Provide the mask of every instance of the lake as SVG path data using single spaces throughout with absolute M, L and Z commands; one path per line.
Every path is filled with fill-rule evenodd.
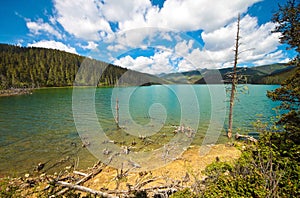
M 162 155 L 153 151 L 171 149 L 176 150 L 174 145 L 179 141 L 182 146 L 170 159 L 181 153 L 190 144 L 210 144 L 226 142 L 225 132 L 223 128 L 227 126 L 228 102 L 228 94 L 224 85 L 157 85 L 151 86 L 116 88 L 57 88 L 41 89 L 37 90 L 31 95 L 25 95 L 0 98 L 0 176 L 7 175 L 19 175 L 27 172 L 31 173 L 39 162 L 46 163 L 44 170 L 52 173 L 68 166 L 74 166 L 78 168 L 85 168 L 94 164 L 99 158 L 101 159 L 115 150 L 121 148 L 125 150 L 130 147 L 131 152 L 130 161 L 135 158 L 148 160 L 154 154 Z M 271 109 L 279 105 L 266 97 L 267 90 L 272 90 L 278 87 L 277 85 L 239 85 L 243 93 L 239 93 L 234 108 L 234 131 L 245 133 L 253 131 L 252 123 L 258 119 L 268 123 L 276 113 Z M 176 134 L 181 125 L 192 135 L 188 137 Z M 115 122 L 118 111 L 119 118 L 119 127 Z M 150 155 L 144 156 L 144 152 Z M 117 159 L 115 163 L 121 163 Z M 145 163 L 141 160 L 140 164 Z M 134 155 L 138 153 L 143 155 Z

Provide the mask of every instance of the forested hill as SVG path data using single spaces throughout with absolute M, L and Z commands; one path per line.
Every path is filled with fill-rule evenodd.
M 254 67 L 238 68 L 237 71 L 238 75 L 243 77 L 244 80 L 238 83 L 262 84 L 280 84 L 286 80 L 295 71 L 296 67 L 285 64 L 273 64 L 271 65 L 266 65 Z M 232 73 L 232 68 L 225 68 L 223 69 L 202 69 L 190 71 L 179 73 L 173 73 L 160 76 L 166 80 L 176 83 L 202 84 L 206 84 L 206 80 L 207 81 L 214 84 L 227 83 L 231 81 L 228 77 L 228 73 Z M 221 76 L 222 78 L 218 77 Z
M 80 70 L 80 75 L 77 75 L 76 80 L 76 84 L 86 86 L 97 84 L 99 86 L 113 86 L 117 81 L 121 85 L 161 84 L 166 82 L 158 77 L 130 70 L 103 62 L 91 59 L 81 56 L 57 50 L 41 48 L 27 48 L 4 44 L 0 44 L 0 89 L 7 89 L 11 87 L 53 87 L 72 86 L 76 75 L 81 65 L 85 65 Z

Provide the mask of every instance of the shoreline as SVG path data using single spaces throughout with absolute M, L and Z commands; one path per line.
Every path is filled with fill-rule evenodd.
M 0 90 L 0 97 L 7 97 L 12 96 L 25 95 L 29 94 L 30 95 L 32 94 L 34 90 L 51 89 L 75 88 L 119 88 L 134 87 L 137 85 L 128 85 L 124 86 L 70 86 L 52 87 L 46 87 L 28 88 L 13 88 Z M 225 84 L 219 83 L 221 84 L 167 84 L 170 85 L 227 85 Z M 276 85 L 280 86 L 277 84 L 245 84 L 248 85 L 259 85 L 257 86 L 264 85 Z M 152 86 L 157 84 L 152 84 L 154 85 L 140 85 L 137 87 L 148 86 Z M 242 85 L 246 85 L 244 84 L 239 84 Z
M 241 151 L 235 146 L 224 144 L 212 144 L 214 145 L 191 146 L 179 157 L 166 165 L 156 169 L 147 171 L 140 171 L 137 169 L 131 171 L 127 170 L 118 170 L 102 163 L 99 160 L 95 165 L 91 164 L 91 167 L 83 170 L 77 170 L 73 167 L 66 167 L 58 173 L 50 174 L 41 171 L 34 174 L 26 174 L 20 177 L 10 177 L 8 176 L 0 178 L 0 191 L 3 190 L 12 195 L 27 197 L 38 197 L 45 196 L 62 195 L 66 193 L 67 189 L 62 189 L 61 185 L 72 185 L 78 183 L 77 187 L 93 190 L 96 192 L 102 192 L 108 195 L 117 196 L 114 192 L 118 192 L 122 194 L 130 193 L 130 188 L 128 191 L 128 186 L 135 187 L 140 190 L 143 189 L 150 189 L 150 194 L 153 189 L 158 189 L 165 186 L 168 191 L 175 182 L 179 189 L 189 187 L 197 182 L 205 179 L 206 177 L 203 172 L 207 166 L 218 159 L 222 161 L 232 162 L 241 156 Z M 207 154 L 203 156 L 199 155 L 199 150 L 204 147 L 210 150 Z M 79 193 L 87 194 L 78 190 L 70 191 L 71 195 L 75 195 Z M 190 176 L 188 181 L 183 181 L 186 175 Z
M 31 95 L 33 92 L 34 88 L 12 88 L 10 89 L 0 90 L 0 97 L 18 96 L 21 95 Z

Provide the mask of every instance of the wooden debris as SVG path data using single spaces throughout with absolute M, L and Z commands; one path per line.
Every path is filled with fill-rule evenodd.
M 104 155 L 108 155 L 113 151 L 108 150 L 110 149 L 105 148 L 105 150 L 104 148 L 102 152 Z
M 56 184 L 64 186 L 69 188 L 74 189 L 81 191 L 90 193 L 92 194 L 101 196 L 107 198 L 119 198 L 116 196 L 114 196 L 104 192 L 91 189 L 92 188 L 88 188 L 80 185 L 73 184 L 66 182 L 61 181 L 57 181 Z
M 80 172 L 81 171 L 73 171 L 74 174 L 76 174 L 86 177 L 88 176 L 88 174 Z
M 239 140 L 237 139 L 245 139 L 251 142 L 257 142 L 257 138 L 256 140 L 254 137 L 247 135 L 242 135 L 238 133 L 236 133 L 235 138 L 235 139 Z
M 127 156 L 130 152 L 130 148 L 127 146 L 122 146 L 122 153 L 126 154 Z
M 82 147 L 83 148 L 90 146 L 90 142 L 86 140 L 84 142 L 83 140 Z
M 136 190 L 137 190 L 146 185 L 157 180 L 157 178 L 151 178 L 151 179 L 141 182 L 139 182 L 135 185 L 133 189 Z
M 103 169 L 102 165 L 100 168 L 98 167 L 101 162 L 99 161 L 93 166 L 93 170 L 92 172 L 88 174 L 82 173 L 80 173 L 85 175 L 85 177 L 76 182 L 75 185 L 78 185 L 83 183 L 87 181 L 96 175 L 100 173 Z M 68 191 L 69 189 L 70 188 L 66 188 L 62 190 L 55 194 L 58 196 L 62 195 Z M 77 170 L 76 173 L 79 173 Z
M 195 130 L 188 126 L 187 127 L 183 124 L 174 128 L 176 129 L 172 132 L 175 134 L 182 133 L 186 135 L 187 137 L 192 138 L 194 136 L 195 132 Z

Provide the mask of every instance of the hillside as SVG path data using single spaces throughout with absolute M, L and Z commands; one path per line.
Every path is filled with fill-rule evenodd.
M 41 48 L 31 48 L 21 47 L 4 44 L 0 44 L 0 89 L 7 89 L 13 87 L 21 88 L 26 87 L 34 88 L 39 87 L 53 87 L 72 86 L 76 75 L 81 65 L 81 75 L 77 75 L 76 84 L 87 86 L 91 85 L 106 86 L 112 86 L 118 81 L 119 85 L 123 85 L 162 84 L 167 82 L 155 76 L 134 71 L 100 61 L 69 53 L 63 51 Z
M 285 64 L 273 64 L 271 65 L 266 65 L 254 67 L 242 68 L 238 68 L 238 74 L 243 76 L 247 79 L 240 82 L 241 84 L 246 82 L 252 84 L 279 84 L 283 82 L 294 70 L 294 66 L 289 66 Z M 227 83 L 231 80 L 227 76 L 228 73 L 232 72 L 232 68 L 225 68 L 223 69 L 202 69 L 185 72 L 179 73 L 174 73 L 163 75 L 162 78 L 171 82 L 184 84 L 188 83 L 193 84 L 206 84 L 206 81 L 213 84 L 213 83 L 217 84 L 222 83 Z M 218 78 L 221 73 L 222 79 Z
M 7 89 L 12 87 L 17 88 L 21 88 L 28 87 L 32 88 L 41 87 L 53 87 L 72 86 L 80 66 L 84 65 L 80 70 L 80 75 L 77 75 L 76 81 L 76 85 L 83 86 L 97 85 L 98 86 L 112 86 L 116 84 L 127 86 L 136 85 L 145 85 L 170 83 L 185 84 L 205 84 L 207 80 L 210 83 L 225 83 L 229 81 L 225 75 L 232 71 L 232 68 L 218 69 L 203 69 L 190 71 L 179 73 L 164 74 L 159 77 L 126 69 L 115 65 L 58 50 L 39 48 L 31 48 L 21 47 L 4 44 L 0 44 L 0 89 Z M 239 74 L 247 77 L 247 83 L 258 84 L 278 84 L 282 82 L 294 71 L 294 67 L 283 64 L 274 64 L 255 67 L 243 68 L 238 68 Z M 216 80 L 220 72 L 222 79 Z

